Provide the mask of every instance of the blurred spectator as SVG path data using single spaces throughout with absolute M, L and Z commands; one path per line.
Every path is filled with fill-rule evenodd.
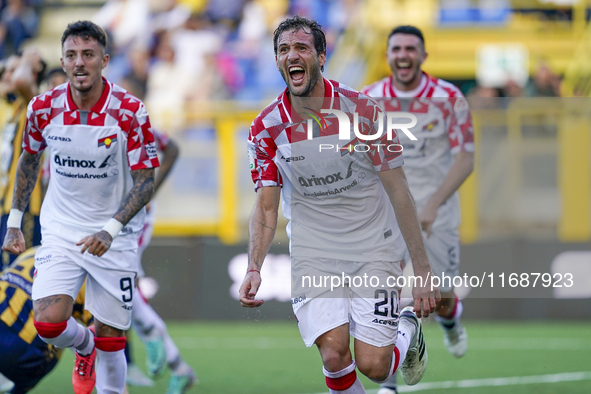
M 18 52 L 24 40 L 36 36 L 38 25 L 38 18 L 34 9 L 28 5 L 25 0 L 7 0 L 7 4 L 0 14 L 0 57 L 5 57 Z
M 148 50 L 141 46 L 136 46 L 128 52 L 127 60 L 129 64 L 129 69 L 124 78 L 129 80 L 133 80 L 136 85 L 139 92 L 144 98 L 147 90 L 148 75 L 150 63 L 150 56 Z
M 560 97 L 560 77 L 554 74 L 545 62 L 541 62 L 536 72 L 526 85 L 525 90 L 525 97 Z
M 45 77 L 45 91 L 51 90 L 58 86 L 67 82 L 67 75 L 62 68 L 54 68 L 49 71 Z
M 164 0 L 159 3 L 159 8 L 153 17 L 150 23 L 153 32 L 157 34 L 166 31 L 174 30 L 183 26 L 191 15 L 191 9 L 177 0 Z
M 164 33 L 159 38 L 155 52 L 156 58 L 149 71 L 147 83 L 147 92 L 145 102 L 150 112 L 150 118 L 155 127 L 172 131 L 177 131 L 184 123 L 184 105 L 191 91 L 195 90 L 195 80 L 201 76 L 190 72 L 179 66 L 175 59 L 176 53 L 170 42 L 170 33 Z
M 506 97 L 523 97 L 523 89 L 518 83 L 513 80 L 509 79 L 503 88 L 503 95 Z
M 499 89 L 478 85 L 473 88 L 469 90 L 466 96 L 468 99 L 471 110 L 486 109 L 494 109 L 499 107 L 500 103 L 500 94 Z
M 105 73 L 105 77 L 117 83 L 128 71 L 128 64 L 124 54 L 134 46 L 139 45 L 147 48 L 150 42 L 150 26 L 149 28 L 150 11 L 147 0 L 108 0 L 93 18 L 93 22 L 101 26 L 107 33 L 110 39 L 108 53 L 112 56 Z
M 176 54 L 175 61 L 185 71 L 190 72 L 200 77 L 207 73 L 208 62 L 207 58 L 213 56 L 219 52 L 224 42 L 223 38 L 218 31 L 214 30 L 211 21 L 203 15 L 193 14 L 186 22 L 182 28 L 170 33 L 170 42 Z
M 217 0 L 213 1 L 209 1 L 206 8 L 205 12 L 211 19 L 214 23 L 223 25 L 231 29 L 235 29 L 237 26 L 242 16 L 243 8 L 246 1 L 244 0 Z
M 93 18 L 93 21 L 111 34 L 113 41 L 112 43 L 118 52 L 125 49 L 139 42 L 147 46 L 150 38 L 148 34 L 150 11 L 146 0 L 108 0 Z

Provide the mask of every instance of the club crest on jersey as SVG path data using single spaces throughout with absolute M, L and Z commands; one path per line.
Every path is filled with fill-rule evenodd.
M 117 134 L 114 134 L 112 135 L 98 140 L 98 147 L 105 146 L 108 150 L 113 143 L 117 141 Z

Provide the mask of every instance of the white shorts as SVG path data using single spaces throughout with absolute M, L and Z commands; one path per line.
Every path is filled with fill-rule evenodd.
M 458 231 L 436 231 L 431 233 L 428 238 L 424 237 L 425 245 L 431 267 L 434 275 L 441 278 L 443 274 L 448 277 L 454 277 L 459 275 L 460 255 L 460 243 Z M 445 292 L 453 291 L 453 285 L 450 287 L 440 287 L 440 291 Z M 450 285 L 450 281 L 445 280 L 444 285 Z
M 357 288 L 353 285 L 349 286 L 339 287 L 321 296 L 308 297 L 304 294 L 292 294 L 292 305 L 303 341 L 307 347 L 311 347 L 319 336 L 341 325 L 348 324 L 351 335 L 358 340 L 377 347 L 389 346 L 396 342 L 399 319 L 399 287 L 388 287 L 383 281 L 379 286 L 374 288 Z M 390 276 L 394 277 L 401 275 L 402 271 L 400 262 L 379 262 L 365 263 L 347 262 L 322 258 L 315 258 L 314 262 L 318 270 L 325 274 L 339 275 L 362 275 L 366 273 L 382 277 Z M 308 258 L 298 260 L 300 264 L 304 259 L 304 266 L 312 260 Z M 302 275 L 303 270 L 296 267 L 295 271 Z M 366 296 L 372 293 L 372 297 Z
M 131 322 L 132 302 L 137 272 L 133 270 L 121 270 L 115 268 L 122 265 L 129 266 L 126 262 L 136 261 L 136 251 L 108 251 L 101 257 L 94 256 L 87 253 L 81 254 L 79 250 L 73 250 L 57 246 L 44 244 L 36 251 L 35 262 L 36 272 L 32 290 L 32 298 L 35 300 L 64 293 L 75 299 L 85 279 L 87 280 L 85 309 L 91 312 L 98 321 L 118 329 L 125 330 L 129 329 Z M 113 269 L 104 267 L 110 265 Z

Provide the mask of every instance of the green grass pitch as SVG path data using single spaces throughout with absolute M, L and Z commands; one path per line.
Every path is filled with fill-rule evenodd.
M 444 349 L 441 331 L 434 321 L 429 320 L 423 323 L 429 356 L 429 366 L 418 390 L 427 393 L 468 393 L 473 394 L 506 393 L 510 394 L 591 393 L 591 330 L 588 322 L 571 323 L 567 322 L 466 322 L 469 338 L 469 350 L 464 358 L 456 360 Z M 298 394 L 327 393 L 318 352 L 315 348 L 305 348 L 295 323 L 267 321 L 194 322 L 169 323 L 169 332 L 179 347 L 184 358 L 198 373 L 201 382 L 188 393 L 203 394 L 237 393 L 248 394 Z M 35 394 L 60 394 L 72 392 L 70 381 L 73 362 L 72 353 L 67 351 L 56 369 L 31 392 Z M 166 393 L 168 371 L 152 388 L 130 387 L 130 394 Z M 135 361 L 144 369 L 143 346 L 136 336 L 133 341 Z M 362 377 L 365 388 L 371 393 L 375 393 L 377 385 Z M 443 388 L 442 381 L 452 381 L 453 388 Z M 499 379 L 494 381 L 486 378 L 512 378 L 516 379 Z M 423 384 L 435 381 L 430 388 Z M 573 372 L 586 372 L 586 374 L 568 374 Z M 559 381 L 554 383 L 556 375 Z

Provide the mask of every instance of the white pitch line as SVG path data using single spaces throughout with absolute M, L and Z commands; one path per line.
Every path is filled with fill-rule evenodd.
M 566 373 L 530 376 L 510 377 L 495 378 L 475 379 L 455 381 L 430 382 L 420 383 L 414 386 L 399 386 L 399 392 L 402 393 L 436 389 L 457 388 L 492 387 L 515 385 L 567 382 L 576 381 L 591 380 L 591 372 L 573 372 L 571 373 Z
M 439 389 L 487 387 L 492 387 L 533 384 L 548 383 L 571 382 L 576 381 L 591 380 L 591 371 L 587 372 L 576 372 L 542 375 L 495 378 L 474 379 L 453 381 L 430 382 L 422 383 L 412 386 L 407 386 L 403 385 L 398 387 L 398 393 L 408 393 L 412 392 Z M 367 394 L 376 394 L 379 389 L 367 390 Z M 324 392 L 316 394 L 326 394 Z

